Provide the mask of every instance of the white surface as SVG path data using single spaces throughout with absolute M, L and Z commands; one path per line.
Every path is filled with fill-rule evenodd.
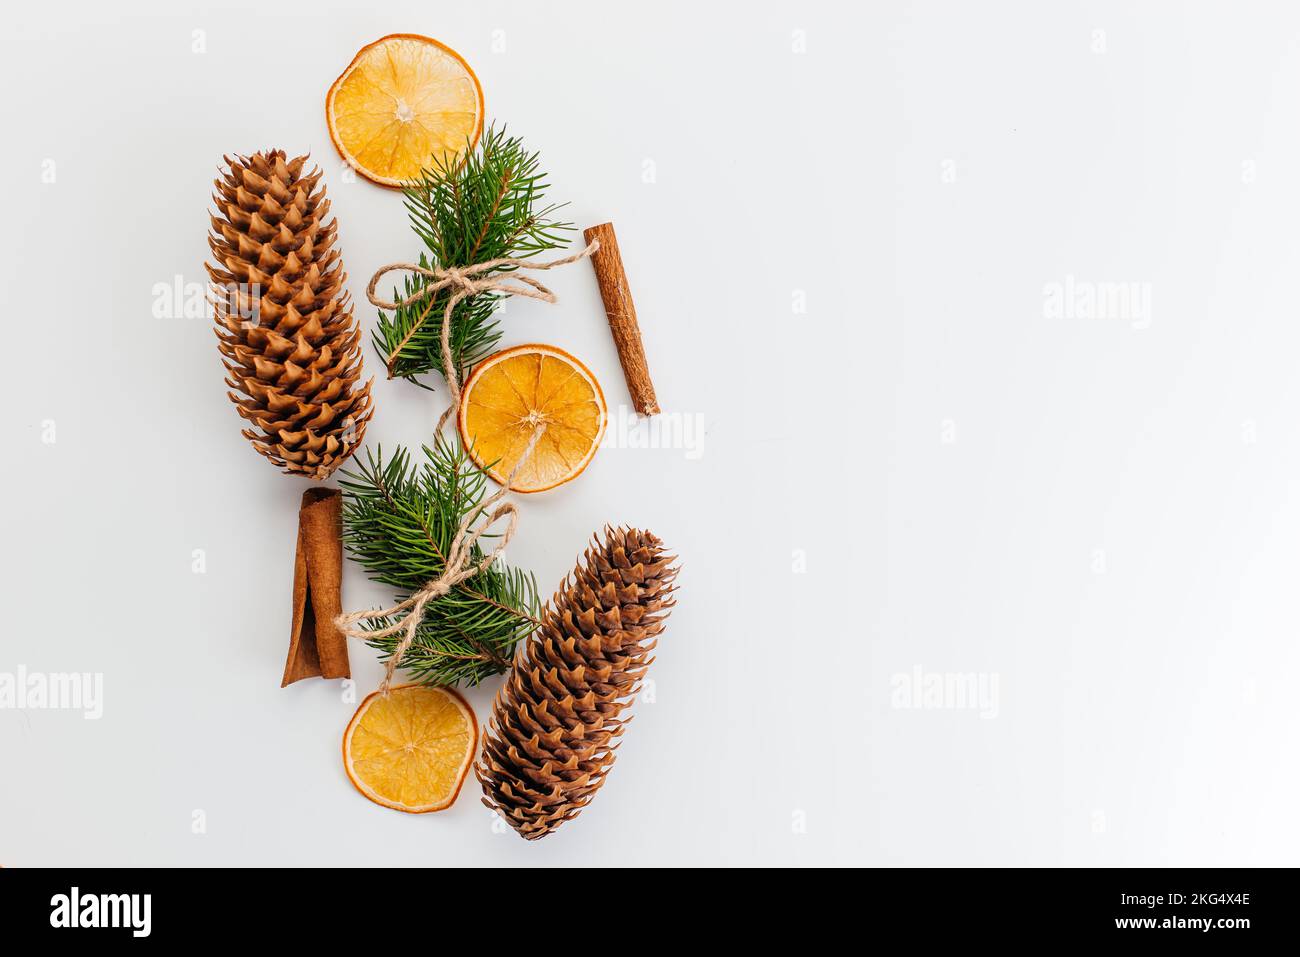
M 871 4 L 433 4 L 165 4 L 27 5 L 7 13 L 3 113 L 5 364 L 1 668 L 103 673 L 104 715 L 0 709 L 0 865 L 38 864 L 1294 864 L 1300 552 L 1297 271 L 1300 254 L 1300 10 L 1286 4 Z M 306 483 L 277 474 L 240 438 L 208 320 L 154 316 L 155 283 L 201 282 L 210 181 L 222 153 L 279 145 L 323 163 L 362 324 L 374 324 L 363 283 L 378 265 L 419 252 L 397 195 L 344 175 L 321 118 L 325 89 L 361 45 L 394 31 L 430 33 L 462 51 L 483 80 L 489 110 L 538 149 L 573 222 L 616 222 L 663 407 L 708 423 L 702 457 L 676 449 L 605 448 L 577 483 L 525 502 L 511 561 L 533 569 L 547 593 L 604 521 L 651 527 L 682 554 L 681 596 L 654 668 L 655 701 L 641 702 L 608 785 L 578 820 L 536 845 L 494 830 L 472 781 L 450 813 L 412 818 L 368 804 L 343 777 L 338 738 L 354 706 L 322 680 L 278 689 L 287 638 L 296 503 Z M 589 267 L 551 274 L 562 304 L 509 303 L 504 342 L 553 341 L 587 361 L 615 404 L 627 398 Z M 1045 316 L 1045 287 L 1066 281 L 1147 283 L 1150 321 Z M 917 669 L 996 676 L 997 709 L 900 710 L 892 677 Z M 443 396 L 381 380 L 370 442 L 417 444 L 426 438 Z M 350 566 L 344 603 L 354 609 L 392 597 Z M 363 694 L 381 672 L 371 652 L 354 644 L 353 669 Z M 496 683 L 470 695 L 484 718 Z

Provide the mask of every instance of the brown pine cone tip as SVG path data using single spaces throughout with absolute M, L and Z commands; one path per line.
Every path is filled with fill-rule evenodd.
M 330 207 L 318 168 L 304 174 L 307 156 L 288 159 L 282 150 L 274 150 L 225 159 L 228 168 L 214 182 L 215 211 L 208 240 L 216 263 L 208 264 L 220 351 L 229 376 L 226 381 L 239 414 L 255 426 L 242 432 L 259 452 L 286 472 L 323 480 L 361 444 L 372 410 L 369 381 L 358 387 L 361 371 L 360 334 L 348 293 L 341 290 L 345 277 L 336 245 L 337 219 L 325 220 Z
M 547 605 L 539 628 L 527 639 L 504 686 L 498 692 L 475 771 L 484 791 L 484 805 L 494 810 L 526 840 L 539 839 L 579 813 L 602 784 L 615 759 L 616 743 L 630 719 L 621 716 L 638 692 L 669 610 L 678 568 L 657 537 L 646 531 L 605 527 Z

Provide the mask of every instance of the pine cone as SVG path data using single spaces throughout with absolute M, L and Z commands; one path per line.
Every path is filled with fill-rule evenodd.
M 646 531 L 606 528 L 548 604 L 538 629 L 526 642 L 505 684 L 498 693 L 475 772 L 484 790 L 484 802 L 527 840 L 539 839 L 578 814 L 598 790 L 615 759 L 614 747 L 628 720 L 619 717 L 637 693 L 668 611 L 676 603 L 671 597 L 677 568 L 657 537 Z
M 345 277 L 336 248 L 337 219 L 325 220 L 330 206 L 317 168 L 304 176 L 305 155 L 289 161 L 281 150 L 225 159 L 229 169 L 216 180 L 209 243 L 216 263 L 206 266 L 212 283 L 218 336 L 233 400 L 241 416 L 257 427 L 242 431 L 258 451 L 286 472 L 323 480 L 360 445 L 371 412 L 370 381 L 358 388 L 361 365 L 358 326 L 353 317 L 349 294 L 341 291 Z

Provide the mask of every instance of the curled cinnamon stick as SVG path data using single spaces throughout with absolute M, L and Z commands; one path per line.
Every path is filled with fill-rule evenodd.
M 306 677 L 343 678 L 351 677 L 346 638 L 333 622 L 341 612 L 342 543 L 341 496 L 340 490 L 316 487 L 304 491 L 299 514 L 299 529 L 295 561 L 291 634 L 282 687 Z
M 649 372 L 635 309 L 612 223 L 603 223 L 586 229 L 583 234 L 588 243 L 599 239 L 599 248 L 591 257 L 609 323 L 633 405 L 641 415 L 657 415 L 660 410 Z

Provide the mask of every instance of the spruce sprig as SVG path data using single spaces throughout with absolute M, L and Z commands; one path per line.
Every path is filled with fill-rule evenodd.
M 463 450 L 438 436 L 432 448 L 424 446 L 425 463 L 414 465 L 408 452 L 401 448 L 385 462 L 382 450 L 367 453 L 367 462 L 339 474 L 344 495 L 343 538 L 350 555 L 366 569 L 372 579 L 390 585 L 405 598 L 442 573 L 455 534 L 465 515 L 483 500 L 488 475 L 469 461 Z M 474 685 L 509 668 L 516 642 L 537 627 L 538 601 L 536 579 L 520 570 L 505 567 L 499 560 L 427 605 L 414 641 L 400 663 L 420 682 L 437 685 Z M 368 639 L 386 661 L 394 651 L 399 635 Z M 388 626 L 393 620 L 377 620 L 366 624 L 371 631 Z M 486 552 L 475 545 L 470 560 L 479 561 Z
M 548 185 L 537 154 L 528 152 L 519 138 L 507 136 L 505 127 L 490 126 L 451 169 L 424 169 L 419 180 L 404 190 L 411 226 L 427 247 L 418 260 L 423 268 L 465 266 L 502 257 L 524 258 L 565 246 L 572 225 L 551 219 L 559 205 L 541 205 Z M 439 342 L 446 303 L 454 292 L 445 288 L 387 314 L 381 311 L 373 341 L 391 377 L 411 379 L 435 369 L 443 373 Z M 474 363 L 494 350 L 502 335 L 493 316 L 499 296 L 489 292 L 466 298 L 453 309 L 451 340 L 454 359 L 461 382 Z M 430 282 L 415 274 L 406 279 L 402 293 L 394 289 L 393 301 L 407 300 Z

